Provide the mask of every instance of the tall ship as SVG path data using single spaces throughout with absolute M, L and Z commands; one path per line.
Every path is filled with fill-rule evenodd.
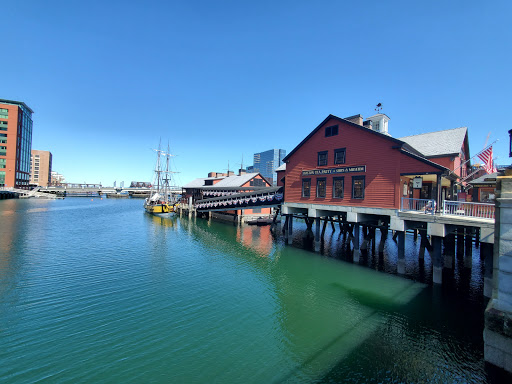
M 156 150 L 157 156 L 156 166 L 154 172 L 154 181 L 151 188 L 150 196 L 145 199 L 144 206 L 146 212 L 155 215 L 173 215 L 177 208 L 177 199 L 172 193 L 173 181 L 172 174 L 175 173 L 170 170 L 170 157 L 172 156 L 169 152 L 169 145 L 166 152 L 161 150 L 160 147 Z

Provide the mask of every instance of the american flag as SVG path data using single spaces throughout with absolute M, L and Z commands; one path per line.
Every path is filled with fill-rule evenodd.
M 487 149 L 481 152 L 478 156 L 483 162 L 483 166 L 486 172 L 489 174 L 496 172 L 496 169 L 493 164 L 493 159 L 492 146 Z

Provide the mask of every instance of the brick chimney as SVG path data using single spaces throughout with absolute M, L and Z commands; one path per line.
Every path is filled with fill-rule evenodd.
M 359 125 L 362 126 L 363 124 L 363 119 L 362 115 L 358 114 L 359 115 L 356 115 L 344 118 L 344 120 L 346 120 Z

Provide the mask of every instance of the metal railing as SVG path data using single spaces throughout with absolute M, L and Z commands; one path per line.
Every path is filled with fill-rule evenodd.
M 452 215 L 462 217 L 466 217 L 488 219 L 495 219 L 495 203 L 478 203 L 444 200 L 442 206 L 442 208 L 437 213 L 443 215 Z M 434 214 L 436 211 L 436 204 L 434 199 L 423 199 L 401 198 L 401 204 L 400 211 L 409 212 L 416 212 L 428 214 Z
M 434 199 L 421 199 L 405 198 L 401 198 L 401 211 L 411 211 L 422 212 L 428 214 L 434 214 L 436 209 L 436 203 Z
M 495 204 L 491 203 L 477 203 L 469 202 L 449 201 L 445 200 L 443 203 L 443 215 L 454 215 L 458 216 L 479 218 L 490 219 L 495 219 Z

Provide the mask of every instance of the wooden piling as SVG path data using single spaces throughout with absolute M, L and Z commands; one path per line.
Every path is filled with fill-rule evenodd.
M 431 252 L 433 268 L 433 284 L 442 284 L 443 259 L 442 256 L 442 238 L 438 236 L 432 236 L 432 252 Z
M 328 221 L 328 220 L 327 216 L 324 220 L 324 221 L 321 234 L 321 237 L 323 240 L 325 232 Z
M 453 269 L 453 266 L 455 254 L 455 233 L 451 233 L 446 235 L 443 239 L 444 251 L 444 267 L 446 268 Z
M 396 231 L 395 233 L 397 236 L 398 253 L 397 268 L 397 272 L 400 274 L 405 274 L 405 231 Z
M 464 254 L 464 227 L 457 227 L 456 232 L 456 251 L 457 257 L 463 256 Z
M 316 224 L 315 233 L 315 251 L 320 251 L 321 240 L 320 233 L 320 218 L 318 217 L 316 218 L 315 219 Z M 322 233 L 322 238 L 323 236 L 323 231 Z M 324 228 L 325 230 L 325 226 L 324 224 Z
M 385 245 L 385 241 L 386 241 L 388 235 L 388 231 L 387 227 L 380 227 L 381 235 L 381 237 L 378 250 L 380 252 L 378 253 L 383 253 Z
M 353 260 L 355 263 L 359 263 L 360 257 L 359 241 L 360 233 L 360 228 L 359 224 L 353 224 L 353 231 L 354 233 L 352 238 L 353 246 Z
M 484 286 L 483 293 L 485 297 L 492 297 L 493 287 L 494 289 L 493 280 L 493 260 L 494 244 L 488 243 L 483 243 L 482 241 L 480 249 L 481 256 L 484 260 Z

